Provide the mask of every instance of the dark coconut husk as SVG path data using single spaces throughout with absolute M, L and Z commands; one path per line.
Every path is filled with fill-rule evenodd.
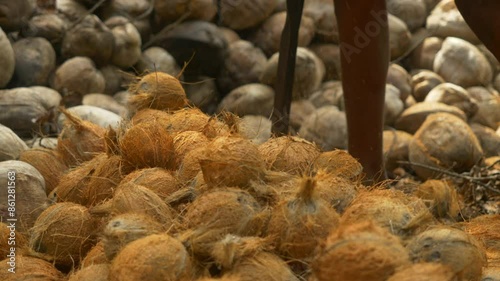
M 110 265 L 108 264 L 94 264 L 87 267 L 80 269 L 69 276 L 68 281 L 107 281 L 108 279 L 109 274 L 110 270 Z
M 129 100 L 130 111 L 135 112 L 142 109 L 148 108 L 162 110 L 177 110 L 187 105 L 187 100 L 185 92 L 179 80 L 175 77 L 163 72 L 152 72 L 145 75 L 139 79 L 129 87 L 129 91 L 133 94 Z
M 217 264 L 221 267 L 222 271 L 223 277 L 243 281 L 266 281 L 270 280 L 277 281 L 296 281 L 300 280 L 294 274 L 288 265 L 279 257 L 271 252 L 264 239 L 256 237 L 240 237 L 232 235 L 226 235 L 223 239 L 216 243 L 212 252 L 212 256 Z
M 94 234 L 96 229 L 96 222 L 91 216 L 87 208 L 81 205 L 69 202 L 63 202 L 54 204 L 45 210 L 38 218 L 31 230 L 30 247 L 37 252 L 51 256 L 54 260 L 55 264 L 64 267 L 75 267 L 91 248 L 95 242 Z
M 352 281 L 385 281 L 400 267 L 410 264 L 407 250 L 402 245 L 400 240 L 386 230 L 369 221 L 365 221 L 351 225 L 343 225 L 335 231 L 331 233 L 322 247 L 312 264 L 313 273 L 318 281 L 343 281 L 347 280 Z
M 110 271 L 110 281 L 126 281 L 149 280 L 178 281 L 192 280 L 192 266 L 191 258 L 181 242 L 167 234 L 153 234 L 130 243 L 116 256 L 112 263 Z
M 417 263 L 400 270 L 390 277 L 387 281 L 459 281 L 457 274 L 452 270 L 452 268 L 446 265 L 438 263 Z
M 63 161 L 69 167 L 73 167 L 91 159 L 97 154 L 105 151 L 105 146 L 104 137 L 107 130 L 88 121 L 83 120 L 61 107 L 61 111 L 66 117 L 66 122 L 63 129 L 58 138 L 57 146 L 57 150 Z
M 419 185 L 413 193 L 416 196 L 422 199 L 436 218 L 442 218 L 457 219 L 462 205 L 458 194 L 454 185 L 451 181 L 439 180 L 428 180 Z
M 173 167 L 173 158 L 174 154 L 173 141 L 172 137 L 161 123 L 154 121 L 135 125 L 128 129 L 125 133 L 119 140 L 120 150 L 123 158 L 136 168 L 160 167 L 168 169 Z
M 111 261 L 121 249 L 131 242 L 146 236 L 153 234 L 158 234 L 166 230 L 163 226 L 148 215 L 137 213 L 127 213 L 115 216 L 107 223 L 107 224 L 104 228 L 102 235 L 103 235 L 103 247 L 107 259 Z
M 446 226 L 437 226 L 427 230 L 412 238 L 406 246 L 410 253 L 410 258 L 415 262 L 437 262 L 450 266 L 460 279 L 468 280 L 472 281 L 481 280 L 482 268 L 486 265 L 487 259 L 483 246 L 474 237 L 459 229 Z
M 67 170 L 68 168 L 61 160 L 59 154 L 55 150 L 43 148 L 32 148 L 21 153 L 19 160 L 28 163 L 37 169 L 41 173 L 45 180 L 45 185 L 46 193 L 49 194 L 59 183 L 60 179 Z
M 9 272 L 11 265 L 9 265 L 9 258 L 0 261 L 0 280 L 11 281 L 31 280 L 56 281 L 60 281 L 65 280 L 65 275 L 57 269 L 56 269 L 54 265 L 42 259 L 37 258 L 23 255 L 17 255 L 15 261 L 15 273 Z
M 143 186 L 135 184 L 131 182 L 126 182 L 119 185 L 116 189 L 112 199 L 90 209 L 92 214 L 113 214 L 117 215 L 132 212 L 145 214 L 150 216 L 165 226 L 173 226 L 174 211 L 157 195 L 154 192 Z
M 250 181 L 258 181 L 263 178 L 265 169 L 258 147 L 249 140 L 237 137 L 228 136 L 226 137 L 219 137 L 215 139 L 206 146 L 205 155 L 200 161 L 200 166 L 202 170 L 205 181 L 208 185 L 213 187 L 224 186 L 233 186 L 244 187 L 249 185 Z
M 478 240 L 484 244 L 487 249 L 491 249 L 496 251 L 500 251 L 500 214 L 491 214 L 489 215 L 485 215 L 479 216 L 467 222 L 462 223 L 461 226 L 464 230 L 464 231 L 473 236 Z
M 173 174 L 173 172 L 162 168 L 147 168 L 143 169 L 137 170 L 129 174 L 124 178 L 123 177 L 122 183 L 131 182 L 135 184 L 144 186 L 153 191 L 161 198 L 164 199 L 180 189 L 181 185 L 179 180 Z
M 61 178 L 58 185 L 54 188 L 49 197 L 57 202 L 71 202 L 83 205 L 87 205 L 89 201 L 88 197 L 89 193 L 88 189 L 90 188 L 89 182 L 94 174 L 97 166 L 101 163 L 106 161 L 107 157 L 106 153 L 102 153 L 91 160 L 86 162 L 81 165 L 70 170 L 65 174 Z
M 301 138 L 292 136 L 281 136 L 283 137 L 272 138 L 259 146 L 259 151 L 268 169 L 276 171 L 281 171 L 296 175 L 309 174 L 316 158 L 320 155 L 320 151 L 318 147 L 312 143 Z
M 7 257 L 7 255 L 11 253 L 11 248 L 14 247 L 15 249 L 15 255 L 19 255 L 20 253 L 27 252 L 28 245 L 28 241 L 26 237 L 23 233 L 15 231 L 15 224 L 13 225 L 8 222 L 0 222 L 0 257 Z
M 104 244 L 101 239 L 96 245 L 95 244 L 92 248 L 85 256 L 81 262 L 79 267 L 83 268 L 96 264 L 105 264 L 109 263 L 104 251 Z
M 393 234 L 403 238 L 407 238 L 425 229 L 430 225 L 435 223 L 434 218 L 423 201 L 417 197 L 413 196 L 409 196 L 400 191 L 385 189 L 386 190 L 360 191 L 358 195 L 346 209 L 341 218 L 341 224 L 345 225 L 357 223 L 366 220 L 371 220 L 378 225 L 385 228 Z
M 345 210 L 351 203 L 363 187 L 360 183 L 351 181 L 345 178 L 330 173 L 323 170 L 319 170 L 314 177 L 317 183 L 317 185 L 315 189 L 318 196 L 328 202 L 337 212 L 337 213 L 342 214 Z
M 362 165 L 353 157 L 346 151 L 342 150 L 334 149 L 336 150 L 322 152 L 316 159 L 314 163 L 315 168 L 318 170 L 322 169 L 332 175 L 348 179 L 353 180 L 360 178 L 362 173 L 363 169 Z
M 186 131 L 179 133 L 175 136 L 173 140 L 174 144 L 175 158 L 176 167 L 179 167 L 185 156 L 191 151 L 198 147 L 202 147 L 208 144 L 209 140 L 202 132 L 196 131 Z
M 267 210 L 263 210 L 257 201 L 247 192 L 239 189 L 231 188 L 225 188 L 223 189 L 216 189 L 205 193 L 195 199 L 193 203 L 188 206 L 183 219 L 183 228 L 188 230 L 180 234 L 180 238 L 191 252 L 192 251 L 199 258 L 209 257 L 215 242 L 221 239 L 227 234 L 232 234 L 246 236 L 257 235 L 261 234 L 263 222 L 266 218 Z
M 278 253 L 288 259 L 309 260 L 314 252 L 319 242 L 327 237 L 329 233 L 337 227 L 339 222 L 340 217 L 332 207 L 324 200 L 317 195 L 316 188 L 316 179 L 305 177 L 301 180 L 299 189 L 295 196 L 287 199 L 278 204 L 273 210 L 268 226 L 267 235 L 272 239 Z

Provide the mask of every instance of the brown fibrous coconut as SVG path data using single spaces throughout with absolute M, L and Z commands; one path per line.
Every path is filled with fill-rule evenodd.
M 412 262 L 436 262 L 448 265 L 463 279 L 472 281 L 481 280 L 482 269 L 486 264 L 486 255 L 482 244 L 473 237 L 460 229 L 447 226 L 437 226 L 427 230 L 412 238 L 406 246 L 409 251 Z
M 97 242 L 87 253 L 83 259 L 81 260 L 80 267 L 82 268 L 90 266 L 96 264 L 105 264 L 109 263 L 104 251 L 104 244 L 101 239 L 101 241 Z
M 30 247 L 37 252 L 51 256 L 54 260 L 56 264 L 66 267 L 70 267 L 78 265 L 80 261 L 92 247 L 95 241 L 96 222 L 92 217 L 88 209 L 81 205 L 69 202 L 55 203 L 41 213 L 31 231 L 30 243 Z
M 176 165 L 174 166 L 178 167 L 188 153 L 198 147 L 202 147 L 208 144 L 209 140 L 202 132 L 196 131 L 185 131 L 179 133 L 175 136 L 173 140 L 174 144 L 175 160 Z
M 259 151 L 268 169 L 276 171 L 281 171 L 299 175 L 304 174 L 309 174 L 315 160 L 320 154 L 319 148 L 314 144 L 301 138 L 292 136 L 281 136 L 283 137 L 272 138 L 259 146 Z
M 385 228 L 393 234 L 401 237 L 406 238 L 425 229 L 430 225 L 434 223 L 434 218 L 423 201 L 417 197 L 404 194 L 403 192 L 397 190 L 385 189 L 368 191 L 360 191 L 358 195 L 345 210 L 344 214 L 341 218 L 341 224 L 354 224 L 366 220 L 371 220 L 378 225 Z
M 415 263 L 410 266 L 403 268 L 390 277 L 387 281 L 459 281 L 457 274 L 452 270 L 452 268 L 446 265 L 438 263 Z
M 199 173 L 203 178 L 203 174 L 201 172 L 200 160 L 204 158 L 205 152 L 205 147 L 198 147 L 188 152 L 183 158 L 181 162 L 177 171 L 177 177 L 181 182 L 185 183 L 189 182 L 195 178 Z
M 348 152 L 344 150 L 334 149 L 334 150 L 322 152 L 316 159 L 314 163 L 315 168 L 319 170 L 321 169 L 329 173 L 329 174 L 347 179 L 352 180 L 359 178 L 363 170 L 362 165 L 352 156 Z
M 329 233 L 337 227 L 339 222 L 339 216 L 333 207 L 326 201 L 319 197 L 316 191 L 316 182 L 315 178 L 305 177 L 301 181 L 298 191 L 294 197 L 285 199 L 274 208 L 268 226 L 267 235 L 271 237 L 278 253 L 290 259 L 300 259 L 307 260 L 311 258 L 319 242 L 327 237 Z
M 161 224 L 148 215 L 139 213 L 125 213 L 113 217 L 108 222 L 104 228 L 102 233 L 103 249 L 106 256 L 109 261 L 113 260 L 117 253 L 129 243 L 152 234 L 158 234 L 164 231 L 166 229 Z
M 331 173 L 324 170 L 320 170 L 315 174 L 314 178 L 317 182 L 316 191 L 320 197 L 326 201 L 341 215 L 344 211 L 351 203 L 357 195 L 362 188 L 362 186 L 359 182 L 350 180 L 339 176 L 334 173 Z
M 394 273 L 397 269 L 410 263 L 407 250 L 402 245 L 400 240 L 386 230 L 369 221 L 366 221 L 351 225 L 343 225 L 329 235 L 312 264 L 313 273 L 318 281 L 363 281 L 367 280 L 376 281 L 384 281 Z
M 65 164 L 69 167 L 73 167 L 91 159 L 97 154 L 105 151 L 104 136 L 107 130 L 88 121 L 80 119 L 65 109 L 61 108 L 61 112 L 66 116 L 66 122 L 63 129 L 58 138 L 57 150 Z
M 109 274 L 110 270 L 110 265 L 108 264 L 94 264 L 87 267 L 78 270 L 69 276 L 68 281 L 86 281 L 90 280 L 97 281 L 107 281 L 108 279 Z
M 20 232 L 15 232 L 15 224 L 12 224 L 7 221 L 5 222 L 0 222 L 0 256 L 9 258 L 13 255 L 18 255 L 24 251 L 28 252 L 27 251 L 28 244 L 28 240 L 24 234 Z M 11 251 L 13 247 L 16 251 Z M 14 252 L 14 254 L 11 253 Z
M 15 258 L 15 265 L 14 274 L 8 270 L 12 268 L 9 263 L 10 261 L 10 257 L 0 261 L 0 279 L 3 280 L 53 280 L 55 281 L 60 280 L 64 280 L 65 275 L 61 272 L 51 263 L 45 260 L 38 258 L 25 255 L 17 255 Z
M 475 218 L 467 222 L 461 223 L 464 231 L 473 236 L 478 240 L 483 243 L 486 248 L 495 250 L 500 251 L 500 234 L 498 230 L 500 226 L 500 214 L 490 214 L 488 215 L 482 215 Z
M 34 149 L 27 150 L 21 153 L 19 160 L 23 161 L 28 163 L 34 167 L 41 173 L 45 180 L 45 185 L 46 193 L 49 194 L 58 184 L 61 178 L 68 168 L 62 161 L 57 151 L 51 149 L 41 148 L 32 148 Z
M 130 243 L 116 256 L 111 265 L 109 281 L 126 281 L 149 280 L 162 280 L 166 281 L 189 280 L 193 279 L 192 273 L 193 265 L 190 256 L 181 242 L 167 234 L 153 234 L 137 240 Z
M 255 281 L 266 281 L 270 280 L 277 281 L 296 281 L 300 280 L 294 274 L 286 262 L 276 255 L 271 252 L 266 240 L 258 237 L 240 237 L 229 234 L 215 244 L 214 248 L 211 255 L 222 270 L 222 277 L 226 280 Z
M 127 130 L 122 137 L 119 138 L 120 151 L 124 160 L 128 161 L 133 166 L 136 168 L 157 167 L 167 168 L 173 168 L 173 160 L 174 152 L 172 136 L 168 132 L 166 127 L 159 122 L 155 121 L 150 122 L 146 122 L 134 125 Z
M 209 186 L 234 186 L 245 187 L 252 181 L 257 181 L 263 178 L 265 168 L 262 158 L 257 146 L 250 141 L 236 136 L 222 136 L 213 140 L 206 146 L 204 155 L 200 161 L 200 166 L 202 170 L 205 181 Z
M 157 168 L 147 168 L 133 171 L 129 174 L 123 178 L 122 183 L 127 182 L 131 182 L 135 184 L 144 186 L 156 193 L 159 197 L 163 199 L 167 197 L 180 189 L 181 185 L 180 181 L 176 177 L 173 172 L 165 169 L 156 167 Z
M 142 77 L 128 88 L 132 95 L 129 100 L 129 105 L 132 112 L 147 108 L 163 110 L 175 110 L 183 107 L 188 104 L 185 92 L 182 86 L 177 78 L 166 73 L 162 72 L 151 72 Z
M 461 202 L 455 186 L 451 181 L 439 180 L 427 180 L 416 188 L 413 194 L 422 199 L 436 218 L 448 218 L 453 219 L 457 218 L 461 209 Z

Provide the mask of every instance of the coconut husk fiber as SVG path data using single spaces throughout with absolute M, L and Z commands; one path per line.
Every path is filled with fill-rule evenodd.
M 311 169 L 315 159 L 319 156 L 320 152 L 319 148 L 312 143 L 298 137 L 290 136 L 281 136 L 283 137 L 272 138 L 259 146 L 259 151 L 265 161 L 267 169 L 286 172 L 293 174 L 302 175 L 303 173 L 308 174 Z
M 398 271 L 386 281 L 458 281 L 460 280 L 457 275 L 452 268 L 446 265 L 439 263 L 417 263 L 410 266 L 404 268 Z
M 101 241 L 97 242 L 87 253 L 83 259 L 80 264 L 80 268 L 88 267 L 89 266 L 95 264 L 105 264 L 109 263 L 104 251 L 104 244 L 101 239 Z
M 457 218 L 463 204 L 461 201 L 454 185 L 451 181 L 437 180 L 428 180 L 419 185 L 413 193 L 416 196 L 422 199 L 436 218 L 448 218 L 453 220 Z
M 142 109 L 148 108 L 162 110 L 175 110 L 183 107 L 188 104 L 185 92 L 179 80 L 175 77 L 163 72 L 152 72 L 145 75 L 139 79 L 128 88 L 132 95 L 129 100 L 130 111 L 135 112 Z
M 192 275 L 193 269 L 191 258 L 181 242 L 167 234 L 153 234 L 134 241 L 130 243 L 116 256 L 111 265 L 109 281 L 126 281 L 149 280 L 178 281 L 186 281 L 194 279 Z
M 185 131 L 177 134 L 173 139 L 175 156 L 174 158 L 175 166 L 179 167 L 183 160 L 186 155 L 191 151 L 198 147 L 204 146 L 208 144 L 209 140 L 202 132 L 198 131 Z
M 12 246 L 15 246 L 16 251 L 16 255 L 19 255 L 20 253 L 27 252 L 28 244 L 28 240 L 24 234 L 19 232 L 15 232 L 15 239 L 9 239 L 12 235 L 12 230 L 16 230 L 13 228 L 9 228 L 9 222 L 3 223 L 5 222 L 0 222 L 0 255 L 3 257 L 7 257 L 8 254 L 10 254 Z M 11 244 L 14 242 L 16 244 Z
M 228 235 L 215 244 L 212 254 L 215 261 L 222 269 L 222 276 L 231 280 L 234 278 L 243 281 L 266 281 L 270 280 L 277 281 L 296 281 L 300 280 L 294 274 L 288 265 L 278 256 L 271 252 L 264 239 L 256 237 L 240 237 L 232 235 Z
M 110 265 L 108 264 L 94 264 L 87 267 L 78 270 L 69 276 L 68 281 L 90 281 L 88 280 L 97 281 L 107 281 L 108 279 L 110 269 Z
M 369 221 L 366 221 L 351 225 L 343 225 L 329 235 L 312 264 L 313 273 L 318 281 L 364 281 L 368 280 L 373 281 L 385 281 L 399 268 L 410 264 L 407 250 L 403 247 L 399 238 L 391 234 L 385 229 L 378 226 L 374 223 Z
M 323 170 L 319 170 L 314 177 L 317 183 L 317 185 L 315 189 L 319 197 L 323 199 L 329 203 L 337 212 L 337 213 L 342 214 L 345 210 L 351 203 L 357 195 L 362 188 L 363 188 L 361 184 L 356 181 L 352 181 L 340 176 L 336 173 L 332 174 Z
M 333 175 L 351 180 L 359 178 L 362 172 L 363 168 L 359 162 L 346 151 L 337 149 L 333 150 L 327 151 L 321 153 L 316 159 L 314 163 L 315 168 L 319 170 L 322 169 Z
M 234 186 L 243 187 L 248 186 L 251 181 L 258 181 L 263 178 L 265 169 L 263 160 L 257 146 L 250 141 L 242 138 L 230 136 L 217 137 L 205 147 L 205 156 L 200 160 L 200 165 L 205 182 L 210 186 Z
M 291 198 L 286 199 L 278 204 L 272 211 L 271 218 L 268 225 L 267 235 L 271 237 L 278 253 L 282 256 L 291 259 L 299 259 L 308 260 L 312 255 L 320 241 L 325 239 L 331 231 L 338 227 L 340 217 L 329 203 L 318 196 L 316 189 L 317 182 L 314 178 L 304 177 L 301 181 L 295 196 Z
M 104 137 L 106 133 L 105 129 L 88 121 L 83 120 L 72 114 L 64 108 L 60 108 L 61 112 L 65 115 L 66 119 L 65 125 L 58 138 L 57 147 L 57 152 L 60 154 L 63 161 L 68 167 L 73 167 L 91 159 L 97 154 L 105 151 L 105 146 Z
M 481 280 L 482 269 L 486 264 L 486 254 L 481 243 L 472 236 L 459 229 L 446 226 L 437 226 L 427 230 L 412 238 L 406 246 L 413 262 L 435 262 L 449 265 L 458 276 L 463 279 L 472 281 Z
M 403 238 L 407 238 L 425 229 L 430 225 L 435 223 L 434 218 L 423 201 L 417 197 L 407 195 L 400 191 L 386 189 L 384 190 L 361 191 L 358 195 L 345 210 L 341 218 L 341 224 L 347 225 L 357 223 L 366 220 L 371 220 L 378 225 L 385 228 L 393 234 Z
M 69 202 L 63 202 L 54 204 L 42 212 L 36 221 L 35 224 L 31 230 L 30 247 L 37 252 L 51 256 L 54 260 L 55 264 L 65 267 L 74 267 L 78 265 L 80 261 L 92 247 L 95 242 L 96 221 L 91 216 L 87 208 L 81 205 Z
M 467 222 L 461 223 L 461 227 L 465 230 L 464 231 L 473 236 L 478 240 L 483 243 L 486 248 L 498 251 L 500 251 L 500 214 L 490 214 L 488 215 L 482 215 L 475 218 Z
M 16 255 L 16 265 L 14 274 L 7 270 L 11 267 L 8 263 L 8 259 L 0 260 L 0 280 L 10 281 L 25 280 L 36 280 L 59 281 L 65 280 L 65 275 L 57 269 L 53 264 L 49 262 L 39 258 L 22 255 Z
M 46 193 L 49 194 L 58 184 L 61 178 L 68 168 L 65 163 L 61 160 L 60 156 L 57 151 L 51 149 L 41 148 L 34 148 L 25 151 L 21 153 L 19 160 L 28 163 L 37 169 L 42 175 L 44 177 Z
M 197 175 L 201 173 L 200 160 L 206 157 L 205 154 L 205 147 L 197 147 L 186 154 L 181 162 L 177 171 L 177 176 L 180 181 L 184 183 L 188 183 L 192 181 Z M 203 178 L 203 174 L 202 175 Z
M 165 169 L 156 167 L 157 168 L 147 168 L 133 171 L 125 177 L 123 178 L 122 183 L 129 182 L 146 187 L 156 193 L 160 198 L 165 199 L 173 193 L 177 191 L 181 188 L 181 182 L 177 178 L 173 172 Z

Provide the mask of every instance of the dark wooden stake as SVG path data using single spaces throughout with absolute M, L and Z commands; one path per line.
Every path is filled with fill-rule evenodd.
M 277 80 L 275 86 L 275 93 L 274 108 L 271 119 L 273 123 L 272 130 L 273 134 L 278 135 L 287 135 L 289 130 L 289 115 L 292 98 L 292 90 L 293 86 L 296 60 L 296 54 L 298 42 L 298 33 L 301 20 L 304 3 L 304 0 L 287 0 L 287 13 L 285 25 L 283 30 L 280 44 Z

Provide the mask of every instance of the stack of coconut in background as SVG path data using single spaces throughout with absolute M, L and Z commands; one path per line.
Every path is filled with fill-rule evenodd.
M 120 0 L 102 2 L 91 0 L 58 0 L 53 10 L 53 1 L 29 1 L 3 1 L 7 11 L 0 20 L 0 59 L 4 70 L 0 74 L 0 183 L 6 188 L 8 171 L 16 170 L 16 274 L 9 273 L 6 259 L 0 263 L 0 280 L 173 280 L 500 280 L 500 262 L 498 194 L 480 185 L 440 178 L 440 173 L 425 167 L 404 165 L 398 161 L 409 161 L 458 174 L 475 169 L 494 178 L 500 167 L 483 168 L 500 159 L 500 64 L 478 41 L 458 13 L 452 1 L 388 1 L 392 60 L 411 53 L 389 69 L 386 99 L 384 146 L 387 174 L 396 180 L 372 187 L 362 186 L 362 167 L 345 151 L 346 145 L 346 128 L 341 83 L 339 48 L 332 1 L 306 0 L 300 35 L 291 117 L 293 137 L 271 137 L 269 121 L 274 95 L 280 33 L 285 21 L 284 1 L 222 1 L 221 16 L 211 0 L 172 1 Z M 0 227 L 0 257 L 5 258 L 10 251 L 8 227 Z M 3 222 L 7 217 L 7 191 L 2 187 L 0 207 Z

